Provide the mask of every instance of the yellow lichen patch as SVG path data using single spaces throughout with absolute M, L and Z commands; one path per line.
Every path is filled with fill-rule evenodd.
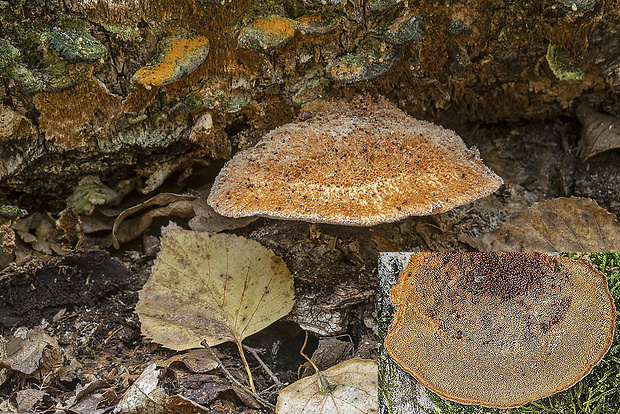
M 175 37 L 165 40 L 162 47 L 163 53 L 158 63 L 141 68 L 135 73 L 134 78 L 137 82 L 145 85 L 158 86 L 165 85 L 176 81 L 195 70 L 205 59 L 209 51 L 209 42 L 207 38 L 203 36 L 198 36 L 191 38 Z
M 242 47 L 251 48 L 257 50 L 269 50 L 274 49 L 283 45 L 287 42 L 294 36 L 297 26 L 296 21 L 279 16 L 271 16 L 258 19 L 242 29 L 238 41 Z
M 329 72 L 333 79 L 356 79 L 361 78 L 365 70 L 365 68 L 359 60 L 351 59 L 347 61 L 343 60 L 337 62 L 330 66 L 330 71 Z
M 107 135 L 112 127 L 110 120 L 120 112 L 121 97 L 109 92 L 103 83 L 96 79 L 92 78 L 71 89 L 57 93 L 45 92 L 36 94 L 34 98 L 35 106 L 40 113 L 39 122 L 39 129 L 45 133 L 46 140 L 55 140 L 56 145 L 65 149 L 71 149 L 84 146 L 89 135 L 85 132 L 87 128 L 91 134 L 95 133 L 100 136 Z M 88 123 L 88 128 L 82 127 Z M 89 97 L 85 100 L 80 97 Z

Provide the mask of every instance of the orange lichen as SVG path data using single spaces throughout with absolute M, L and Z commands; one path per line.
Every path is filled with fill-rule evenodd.
M 389 295 L 397 310 L 385 341 L 385 346 L 392 359 L 424 385 L 443 397 L 460 402 L 495 407 L 509 407 L 518 406 L 568 388 L 587 375 L 609 349 L 613 338 L 615 310 L 605 277 L 587 262 L 537 253 L 420 253 L 413 256 Z
M 337 62 L 329 67 L 329 72 L 331 77 L 335 79 L 356 79 L 361 78 L 364 73 L 366 68 L 363 63 L 366 63 L 364 59 L 358 58 L 359 59 L 351 58 L 350 59 Z
M 134 79 L 138 82 L 145 85 L 159 86 L 168 84 L 178 80 L 193 71 L 203 62 L 207 55 L 209 50 L 209 42 L 207 38 L 203 36 L 197 36 L 192 38 L 178 37 L 174 37 L 165 42 L 164 52 L 160 62 L 153 65 L 144 67 L 135 72 Z
M 241 30 L 238 41 L 241 46 L 252 48 L 258 50 L 270 50 L 281 46 L 290 40 L 294 36 L 297 26 L 295 21 L 281 16 L 274 15 L 256 20 Z
M 503 181 L 485 166 L 465 145 L 455 133 L 430 123 L 413 119 L 385 100 L 365 96 L 349 102 L 341 101 L 330 102 L 316 101 L 301 108 L 313 115 L 309 120 L 285 125 L 270 132 L 255 147 L 238 154 L 223 167 L 214 184 L 208 202 L 218 213 L 231 217 L 259 215 L 275 218 L 356 225 L 370 225 L 398 220 L 413 215 L 426 215 L 446 211 L 492 193 Z

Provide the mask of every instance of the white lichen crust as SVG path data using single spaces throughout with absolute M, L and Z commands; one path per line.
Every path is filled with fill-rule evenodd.
M 447 211 L 490 194 L 502 184 L 502 179 L 485 166 L 454 132 L 428 122 L 413 119 L 384 99 L 364 96 L 350 102 L 340 101 L 331 102 L 315 101 L 301 109 L 313 115 L 309 120 L 291 123 L 275 129 L 269 133 L 253 148 L 240 152 L 224 166 L 214 183 L 208 202 L 220 214 L 231 217 L 262 216 L 281 219 L 364 226 L 396 221 L 412 215 L 428 215 Z

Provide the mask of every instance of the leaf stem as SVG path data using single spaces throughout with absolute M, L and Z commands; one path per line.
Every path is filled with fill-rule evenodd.
M 242 359 L 248 376 L 250 387 L 254 394 L 257 394 L 250 369 L 249 365 L 245 356 L 245 354 L 243 350 L 243 347 L 240 341 L 235 341 Z
M 240 382 L 232 375 L 213 351 L 208 344 L 206 340 L 202 340 L 201 345 L 209 352 L 212 357 L 218 364 L 228 379 L 244 391 L 251 395 L 259 402 L 265 406 L 275 410 L 275 406 L 268 401 L 261 397 L 255 392 Z M 247 364 L 246 367 L 247 370 Z

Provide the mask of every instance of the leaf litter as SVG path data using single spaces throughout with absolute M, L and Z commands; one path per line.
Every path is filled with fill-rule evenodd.
M 155 217 L 167 217 L 171 216 L 184 217 L 189 217 L 193 216 L 193 208 L 192 201 L 197 197 L 190 195 L 182 195 L 170 193 L 161 193 L 146 201 L 123 211 L 119 214 L 114 222 L 112 230 L 112 243 L 116 249 L 120 249 L 120 243 L 125 243 L 137 238 L 151 226 L 152 222 Z M 127 218 L 137 213 L 143 213 L 136 218 L 129 220 Z
M 551 199 L 535 203 L 529 208 L 522 212 L 494 231 L 486 233 L 479 237 L 466 236 L 462 233 L 458 239 L 481 251 L 533 251 L 552 252 L 575 251 L 620 251 L 620 225 L 615 216 L 599 206 L 593 199 L 572 197 Z
M 29 329 L 23 327 L 16 330 L 14 334 L 5 339 L 0 342 L 0 368 L 5 368 L 14 372 L 43 379 L 43 384 L 50 382 L 54 374 L 59 371 L 63 364 L 63 358 L 62 351 L 57 340 L 48 334 L 40 327 Z
M 582 135 L 582 139 L 580 143 L 579 154 L 585 161 L 594 156 L 602 152 L 620 148 L 620 118 L 613 117 L 597 112 L 583 103 L 576 108 L 576 114 L 583 126 Z
M 106 378 L 109 382 L 118 381 L 117 390 L 125 390 L 148 363 L 162 354 L 169 356 L 166 351 L 138 338 L 139 327 L 136 323 L 137 317 L 130 317 L 132 307 L 135 303 L 135 292 L 145 280 L 144 273 L 132 271 L 148 265 L 150 259 L 135 252 L 127 252 L 123 260 L 124 264 L 132 270 L 131 280 L 133 284 L 130 289 L 123 288 L 121 297 L 124 303 L 117 303 L 115 296 L 105 293 L 101 298 L 107 298 L 105 302 L 95 301 L 96 307 L 91 304 L 82 306 L 62 304 L 61 308 L 67 308 L 65 316 L 61 318 L 60 323 L 53 324 L 50 332 L 66 330 L 86 342 L 82 343 L 71 339 L 68 346 L 90 347 L 91 351 L 84 351 L 74 354 L 82 361 L 85 355 L 93 355 L 89 361 L 91 368 L 82 370 L 87 375 L 92 375 L 91 372 L 96 371 L 101 378 Z M 366 280 L 372 271 L 372 266 L 367 265 L 371 259 L 366 247 L 366 233 L 343 236 L 340 231 L 322 226 L 322 230 L 334 237 L 338 237 L 337 241 L 328 245 L 325 240 L 313 240 L 306 241 L 306 226 L 295 223 L 272 223 L 262 219 L 249 229 L 235 232 L 257 239 L 280 255 L 285 257 L 292 273 L 296 275 L 297 292 L 309 292 L 317 294 L 315 300 L 329 302 L 320 294 L 333 284 L 332 279 L 339 278 L 343 281 L 351 281 L 350 271 L 357 271 L 361 280 Z M 515 204 L 515 195 L 506 191 L 497 196 L 489 197 L 488 203 L 479 204 L 474 210 L 473 218 L 462 225 L 453 225 L 454 221 L 467 213 L 468 209 L 464 209 L 455 216 L 444 214 L 424 220 L 408 220 L 396 225 L 383 227 L 380 234 L 399 248 L 382 248 L 378 250 L 402 250 L 416 248 L 420 245 L 423 250 L 423 245 L 415 231 L 415 224 L 419 222 L 440 224 L 430 220 L 435 218 L 450 223 L 442 231 L 437 230 L 432 236 L 437 240 L 455 239 L 448 244 L 452 248 L 463 248 L 462 244 L 456 243 L 455 231 L 477 234 L 477 229 L 487 230 L 489 226 L 494 227 L 508 216 L 524 208 L 522 204 Z M 535 200 L 557 196 L 554 185 L 553 176 L 544 176 L 529 184 L 531 177 L 537 177 L 535 168 L 525 168 L 524 179 L 518 183 L 527 187 L 525 200 L 529 203 Z M 87 235 L 86 245 L 93 246 L 92 240 L 101 236 L 110 230 L 114 219 L 122 210 L 113 210 L 114 214 L 104 218 L 96 217 L 99 221 L 95 223 L 100 229 L 93 228 L 86 220 L 104 211 L 111 212 L 113 208 L 109 208 L 107 203 L 103 205 L 97 205 L 91 216 L 80 215 L 84 226 L 84 231 Z M 84 384 L 84 378 L 73 372 L 72 376 L 57 377 L 56 384 L 60 379 L 62 386 L 53 389 L 53 396 L 44 403 L 45 407 L 56 402 L 66 401 L 67 393 L 71 394 L 76 380 Z M 522 151 L 530 159 L 537 161 L 544 158 L 546 164 L 551 166 L 548 170 L 554 169 L 553 157 L 547 157 L 548 153 L 560 153 L 552 143 L 546 141 L 541 144 L 549 144 L 549 149 L 545 152 L 541 150 L 544 146 L 537 146 L 537 151 L 512 150 L 507 152 L 518 157 L 523 156 Z M 366 268 L 361 268 L 364 263 L 350 262 L 350 256 L 346 250 L 341 250 L 352 240 L 359 240 L 362 246 L 362 255 L 366 260 Z M 604 194 L 594 198 L 612 211 L 614 206 L 608 206 L 609 202 L 613 203 L 614 198 L 607 195 L 607 189 L 612 189 L 616 187 L 613 180 L 604 181 L 598 179 L 594 180 L 605 185 L 599 185 L 605 190 Z M 238 410 L 242 404 L 232 402 L 236 397 L 231 398 L 231 392 L 224 391 L 222 395 L 215 400 L 212 408 L 221 409 L 222 404 L 228 404 Z M 18 246 L 16 253 L 25 257 L 21 252 L 31 248 L 25 245 L 19 233 L 16 238 Z M 42 224 L 38 229 L 30 228 L 30 235 L 36 241 L 35 232 L 44 235 L 49 234 Z M 124 361 L 120 367 L 110 366 L 108 354 L 114 348 L 114 361 Z M 64 242 L 54 242 L 54 248 L 50 249 L 51 255 L 65 249 Z M 285 378 L 293 372 L 288 368 L 277 368 L 278 375 Z M 90 331 L 90 326 L 100 326 L 96 334 L 86 338 L 82 332 Z M 350 319 L 347 323 L 344 317 L 342 327 L 339 331 L 350 329 L 354 326 Z M 502 213 L 488 216 L 481 216 L 479 212 L 491 213 L 495 208 Z M 328 308 L 330 314 L 343 310 L 341 306 Z M 584 172 L 590 176 L 596 176 L 591 172 L 596 163 L 590 162 L 588 166 L 590 173 Z M 325 248 L 315 254 L 308 247 L 318 247 Z M 507 183 L 506 189 L 512 189 L 512 180 L 508 180 L 503 176 Z M 518 143 L 521 149 L 525 137 L 519 137 Z M 351 308 L 354 312 L 365 307 L 357 305 Z M 43 290 L 36 284 L 37 289 L 30 293 L 37 293 Z M 277 354 L 276 361 L 281 362 L 282 354 Z M 523 194 L 523 190 L 517 186 L 519 196 Z M 346 307 L 343 313 L 350 314 L 350 310 Z M 25 292 L 23 298 L 29 298 L 29 292 Z M 139 267 L 134 267 L 134 260 L 139 263 Z M 143 246 L 144 254 L 151 255 L 147 251 Z M 119 331 L 114 330 L 117 326 L 123 328 Z M 301 234 L 285 234 L 285 231 Z M 50 319 L 52 315 L 45 315 L 45 319 Z M 545 157 L 534 155 L 541 152 Z M 79 319 L 74 328 L 73 321 Z M 109 233 L 104 236 L 110 241 Z M 332 255 L 326 261 L 326 254 Z M 609 152 L 601 156 L 613 155 Z M 597 156 L 597 164 L 602 159 Z M 591 196 L 590 192 L 581 195 Z M 195 399 L 190 395 L 185 395 L 189 398 Z M 533 141 L 538 144 L 540 139 Z M 112 314 L 109 309 L 115 309 Z M 66 344 L 61 344 L 64 350 Z M 29 382 L 37 380 L 30 378 Z M 198 214 L 195 206 L 194 213 Z M 456 229 L 451 233 L 450 228 Z M 483 126 L 479 131 L 485 130 Z M 195 401 L 203 403 L 200 399 Z M 48 241 L 48 247 L 52 245 Z M 22 317 L 18 317 L 21 323 Z M 373 240 L 377 237 L 372 235 Z M 54 217 L 59 217 L 54 213 Z M 307 279 L 309 275 L 313 277 Z M 104 373 L 106 369 L 110 371 Z M 7 398 L 8 394 L 3 397 Z

